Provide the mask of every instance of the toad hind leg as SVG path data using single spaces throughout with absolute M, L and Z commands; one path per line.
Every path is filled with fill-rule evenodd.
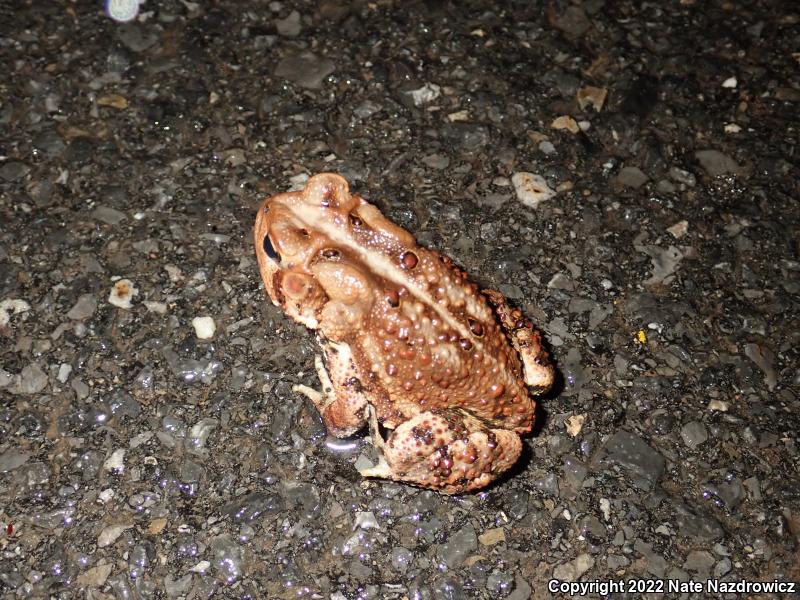
M 455 494 L 483 487 L 494 480 L 515 463 L 521 452 L 522 444 L 518 435 L 510 430 L 492 428 L 482 420 L 465 410 L 456 408 L 423 412 L 400 424 L 383 445 L 383 455 L 376 466 L 360 471 L 363 476 L 384 478 L 401 481 L 436 490 L 446 494 Z
M 520 311 L 509 306 L 504 296 L 495 290 L 485 289 L 481 291 L 494 310 L 510 342 L 521 358 L 525 383 L 537 393 L 543 393 L 552 387 L 555 375 L 554 368 L 543 345 L 541 335 L 523 315 Z

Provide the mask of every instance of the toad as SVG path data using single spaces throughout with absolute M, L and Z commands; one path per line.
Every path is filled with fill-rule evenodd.
M 511 308 L 499 292 L 478 287 L 450 258 L 417 244 L 412 234 L 387 219 L 376 207 L 349 190 L 348 182 L 336 174 L 324 173 L 311 177 L 303 190 L 275 195 L 262 203 L 255 218 L 254 237 L 258 263 L 267 294 L 289 317 L 315 331 L 323 354 L 314 360 L 322 391 L 299 385 L 293 387 L 313 402 L 332 436 L 347 437 L 369 424 L 373 442 L 382 454 L 377 466 L 360 470 L 362 475 L 402 481 L 451 495 L 484 487 L 516 463 L 522 448 L 520 435 L 531 431 L 535 406 L 532 396 L 550 389 L 555 373 L 538 333 L 520 311 Z

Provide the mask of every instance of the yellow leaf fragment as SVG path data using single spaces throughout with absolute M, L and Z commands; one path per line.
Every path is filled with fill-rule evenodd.
M 608 94 L 607 89 L 593 86 L 587 86 L 579 89 L 576 93 L 577 100 L 581 110 L 586 110 L 586 108 L 590 106 L 594 108 L 595 112 L 600 112 L 606 100 Z
M 586 414 L 580 414 L 578 415 L 573 415 L 566 419 L 565 423 L 567 431 L 572 437 L 576 437 L 581 431 L 586 419 Z
M 506 540 L 504 529 L 501 526 L 496 528 L 489 529 L 477 537 L 481 544 L 486 546 L 490 546 Z
M 569 131 L 574 134 L 578 133 L 579 127 L 575 119 L 567 115 L 562 116 L 558 117 L 552 122 L 551 127 L 554 129 L 560 130 L 565 129 Z
M 158 518 L 151 521 L 148 527 L 147 532 L 148 534 L 155 535 L 160 534 L 164 529 L 167 523 L 167 518 Z
M 97 99 L 97 104 L 100 106 L 104 106 L 119 109 L 124 109 L 128 107 L 128 102 L 126 98 L 120 95 L 116 94 L 109 94 L 107 95 L 99 96 Z

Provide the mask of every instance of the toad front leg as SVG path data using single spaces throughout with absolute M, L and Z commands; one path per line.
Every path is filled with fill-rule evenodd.
M 315 356 L 315 368 L 322 386 L 321 392 L 304 385 L 296 385 L 291 389 L 306 396 L 315 404 L 329 432 L 336 437 L 348 437 L 363 427 L 367 422 L 370 398 L 363 388 L 348 345 L 324 340 L 322 344 L 327 362 L 327 369 L 320 356 Z
M 448 494 L 460 493 L 483 487 L 498 477 L 515 463 L 521 452 L 522 444 L 518 435 L 513 431 L 494 428 L 464 409 L 450 408 L 423 412 L 400 424 L 389 436 L 382 449 L 383 454 L 377 466 L 359 471 L 363 476 L 384 478 L 406 482 Z M 373 438 L 381 439 L 379 431 L 372 431 Z

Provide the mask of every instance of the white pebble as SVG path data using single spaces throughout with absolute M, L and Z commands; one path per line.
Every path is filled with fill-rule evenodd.
M 678 222 L 667 228 L 667 230 L 674 238 L 678 239 L 684 236 L 688 231 L 688 223 L 685 219 Z
M 465 121 L 469 120 L 469 114 L 467 110 L 461 110 L 448 114 L 448 119 L 452 122 Z
M 103 489 L 98 495 L 98 501 L 103 504 L 108 502 L 113 498 L 115 494 L 114 490 L 110 488 Z
M 171 264 L 166 264 L 164 268 L 168 275 L 171 282 L 175 283 L 183 279 L 183 274 L 180 268 L 176 266 Z
M 540 151 L 544 154 L 549 155 L 556 153 L 556 149 L 554 145 L 550 141 L 544 140 L 539 143 L 538 147 Z
M 26 301 L 19 299 L 7 299 L 0 302 L 0 327 L 5 327 L 10 321 L 10 314 L 18 314 L 26 312 L 30 310 L 30 306 Z
M 199 562 L 193 567 L 188 570 L 198 573 L 204 573 L 210 568 L 211 564 L 208 560 L 204 560 Z
M 518 198 L 526 207 L 535 208 L 542 202 L 548 200 L 557 194 L 549 187 L 545 179 L 539 175 L 526 172 L 518 172 L 513 174 L 511 180 L 516 192 Z
M 565 423 L 567 431 L 572 437 L 576 437 L 581 431 L 586 419 L 586 414 L 576 414 L 578 415 L 573 415 L 566 419 Z
M 288 191 L 295 191 L 303 189 L 305 185 L 309 178 L 309 175 L 305 173 L 301 173 L 289 178 L 290 186 Z
M 431 102 L 438 98 L 441 94 L 441 87 L 432 83 L 427 83 L 418 89 L 406 92 L 411 96 L 414 103 L 418 107 Z
M 106 12 L 109 17 L 115 21 L 121 23 L 127 23 L 133 21 L 139 15 L 140 4 L 139 0 L 107 0 L 105 4 L 106 6 Z
M 120 448 L 114 451 L 109 458 L 105 461 L 103 466 L 106 471 L 113 471 L 120 474 L 124 471 L 124 461 L 125 449 Z
M 59 367 L 57 378 L 61 383 L 65 383 L 72 371 L 72 366 L 67 363 L 62 363 Z
M 131 300 L 138 294 L 138 290 L 129 279 L 120 279 L 114 283 L 108 298 L 109 303 L 119 308 L 126 309 L 132 308 Z
M 167 306 L 164 302 L 150 301 L 144 301 L 143 303 L 149 312 L 160 314 L 167 314 Z
M 195 333 L 198 339 L 211 339 L 214 335 L 216 328 L 215 322 L 212 317 L 195 317 L 192 321 L 192 325 L 195 329 Z
M 714 399 L 709 402 L 708 406 L 708 410 L 723 412 L 727 412 L 729 409 L 729 403 L 724 401 Z
M 599 503 L 601 512 L 603 513 L 604 520 L 609 521 L 611 517 L 611 505 L 609 500 L 605 498 L 600 498 Z
M 353 529 L 381 529 L 373 512 L 369 511 L 357 511 L 354 525 L 353 524 Z
M 738 84 L 737 78 L 735 77 L 729 77 L 729 78 L 725 80 L 722 84 L 723 89 L 724 88 L 736 88 Z

